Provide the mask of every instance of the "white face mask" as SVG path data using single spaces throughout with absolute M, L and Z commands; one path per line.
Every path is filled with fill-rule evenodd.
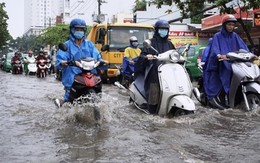
M 158 29 L 158 34 L 161 35 L 159 36 L 163 38 L 167 36 L 168 34 L 168 29 Z

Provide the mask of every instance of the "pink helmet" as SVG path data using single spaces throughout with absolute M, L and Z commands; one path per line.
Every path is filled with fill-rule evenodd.
M 225 15 L 222 19 L 222 25 L 226 23 L 227 22 L 232 22 L 236 23 L 237 21 L 237 20 L 234 15 L 228 14 L 229 15 Z

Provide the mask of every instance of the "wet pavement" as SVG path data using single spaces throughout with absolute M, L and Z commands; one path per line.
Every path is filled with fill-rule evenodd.
M 101 101 L 95 105 L 91 104 L 79 105 L 74 106 L 66 105 L 60 108 L 56 108 L 53 101 L 54 98 L 62 98 L 64 92 L 62 84 L 51 75 L 44 79 L 39 79 L 33 76 L 15 75 L 1 71 L 0 72 L 0 162 L 6 163 L 41 162 L 59 163 L 84 162 L 109 162 L 113 163 L 118 162 L 131 163 L 144 162 L 171 162 L 175 163 L 182 162 L 192 163 L 211 162 L 234 162 L 238 163 L 243 162 L 260 163 L 260 109 L 249 112 L 237 109 L 230 109 L 221 111 L 203 107 L 195 100 L 198 111 L 194 114 L 170 119 L 162 117 L 145 114 L 134 108 L 132 104 L 129 104 L 129 98 L 127 92 L 112 85 L 103 85 L 103 91 Z M 98 110 L 100 114 L 100 118 L 96 119 L 94 110 Z

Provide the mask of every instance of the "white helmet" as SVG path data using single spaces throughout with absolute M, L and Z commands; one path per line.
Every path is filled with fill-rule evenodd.
M 138 41 L 136 36 L 131 36 L 133 37 L 130 37 L 129 41 L 132 42 L 137 42 Z

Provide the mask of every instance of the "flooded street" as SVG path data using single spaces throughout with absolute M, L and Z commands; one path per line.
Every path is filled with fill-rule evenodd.
M 145 162 L 168 162 L 178 163 L 184 162 L 191 163 L 200 162 L 234 162 L 238 163 L 243 162 L 260 163 L 260 109 L 250 112 L 246 112 L 236 109 L 232 109 L 221 111 L 204 108 L 197 102 L 198 111 L 194 114 L 171 119 L 169 119 L 157 116 L 147 115 L 134 108 L 129 102 L 128 93 L 112 85 L 103 85 L 103 91 L 101 101 L 95 105 L 90 104 L 75 106 L 66 105 L 60 108 L 56 108 L 53 101 L 54 98 L 62 98 L 64 92 L 62 84 L 52 76 L 48 76 L 44 79 L 39 79 L 33 76 L 14 75 L 0 71 L 0 162 L 7 163 L 17 163 L 30 162 L 34 163 L 43 162 L 54 163 L 58 162 L 63 163 L 80 162 L 109 162 L 113 163 L 118 162 L 130 163 Z M 94 112 L 97 108 L 100 114 L 100 119 L 96 120 Z

